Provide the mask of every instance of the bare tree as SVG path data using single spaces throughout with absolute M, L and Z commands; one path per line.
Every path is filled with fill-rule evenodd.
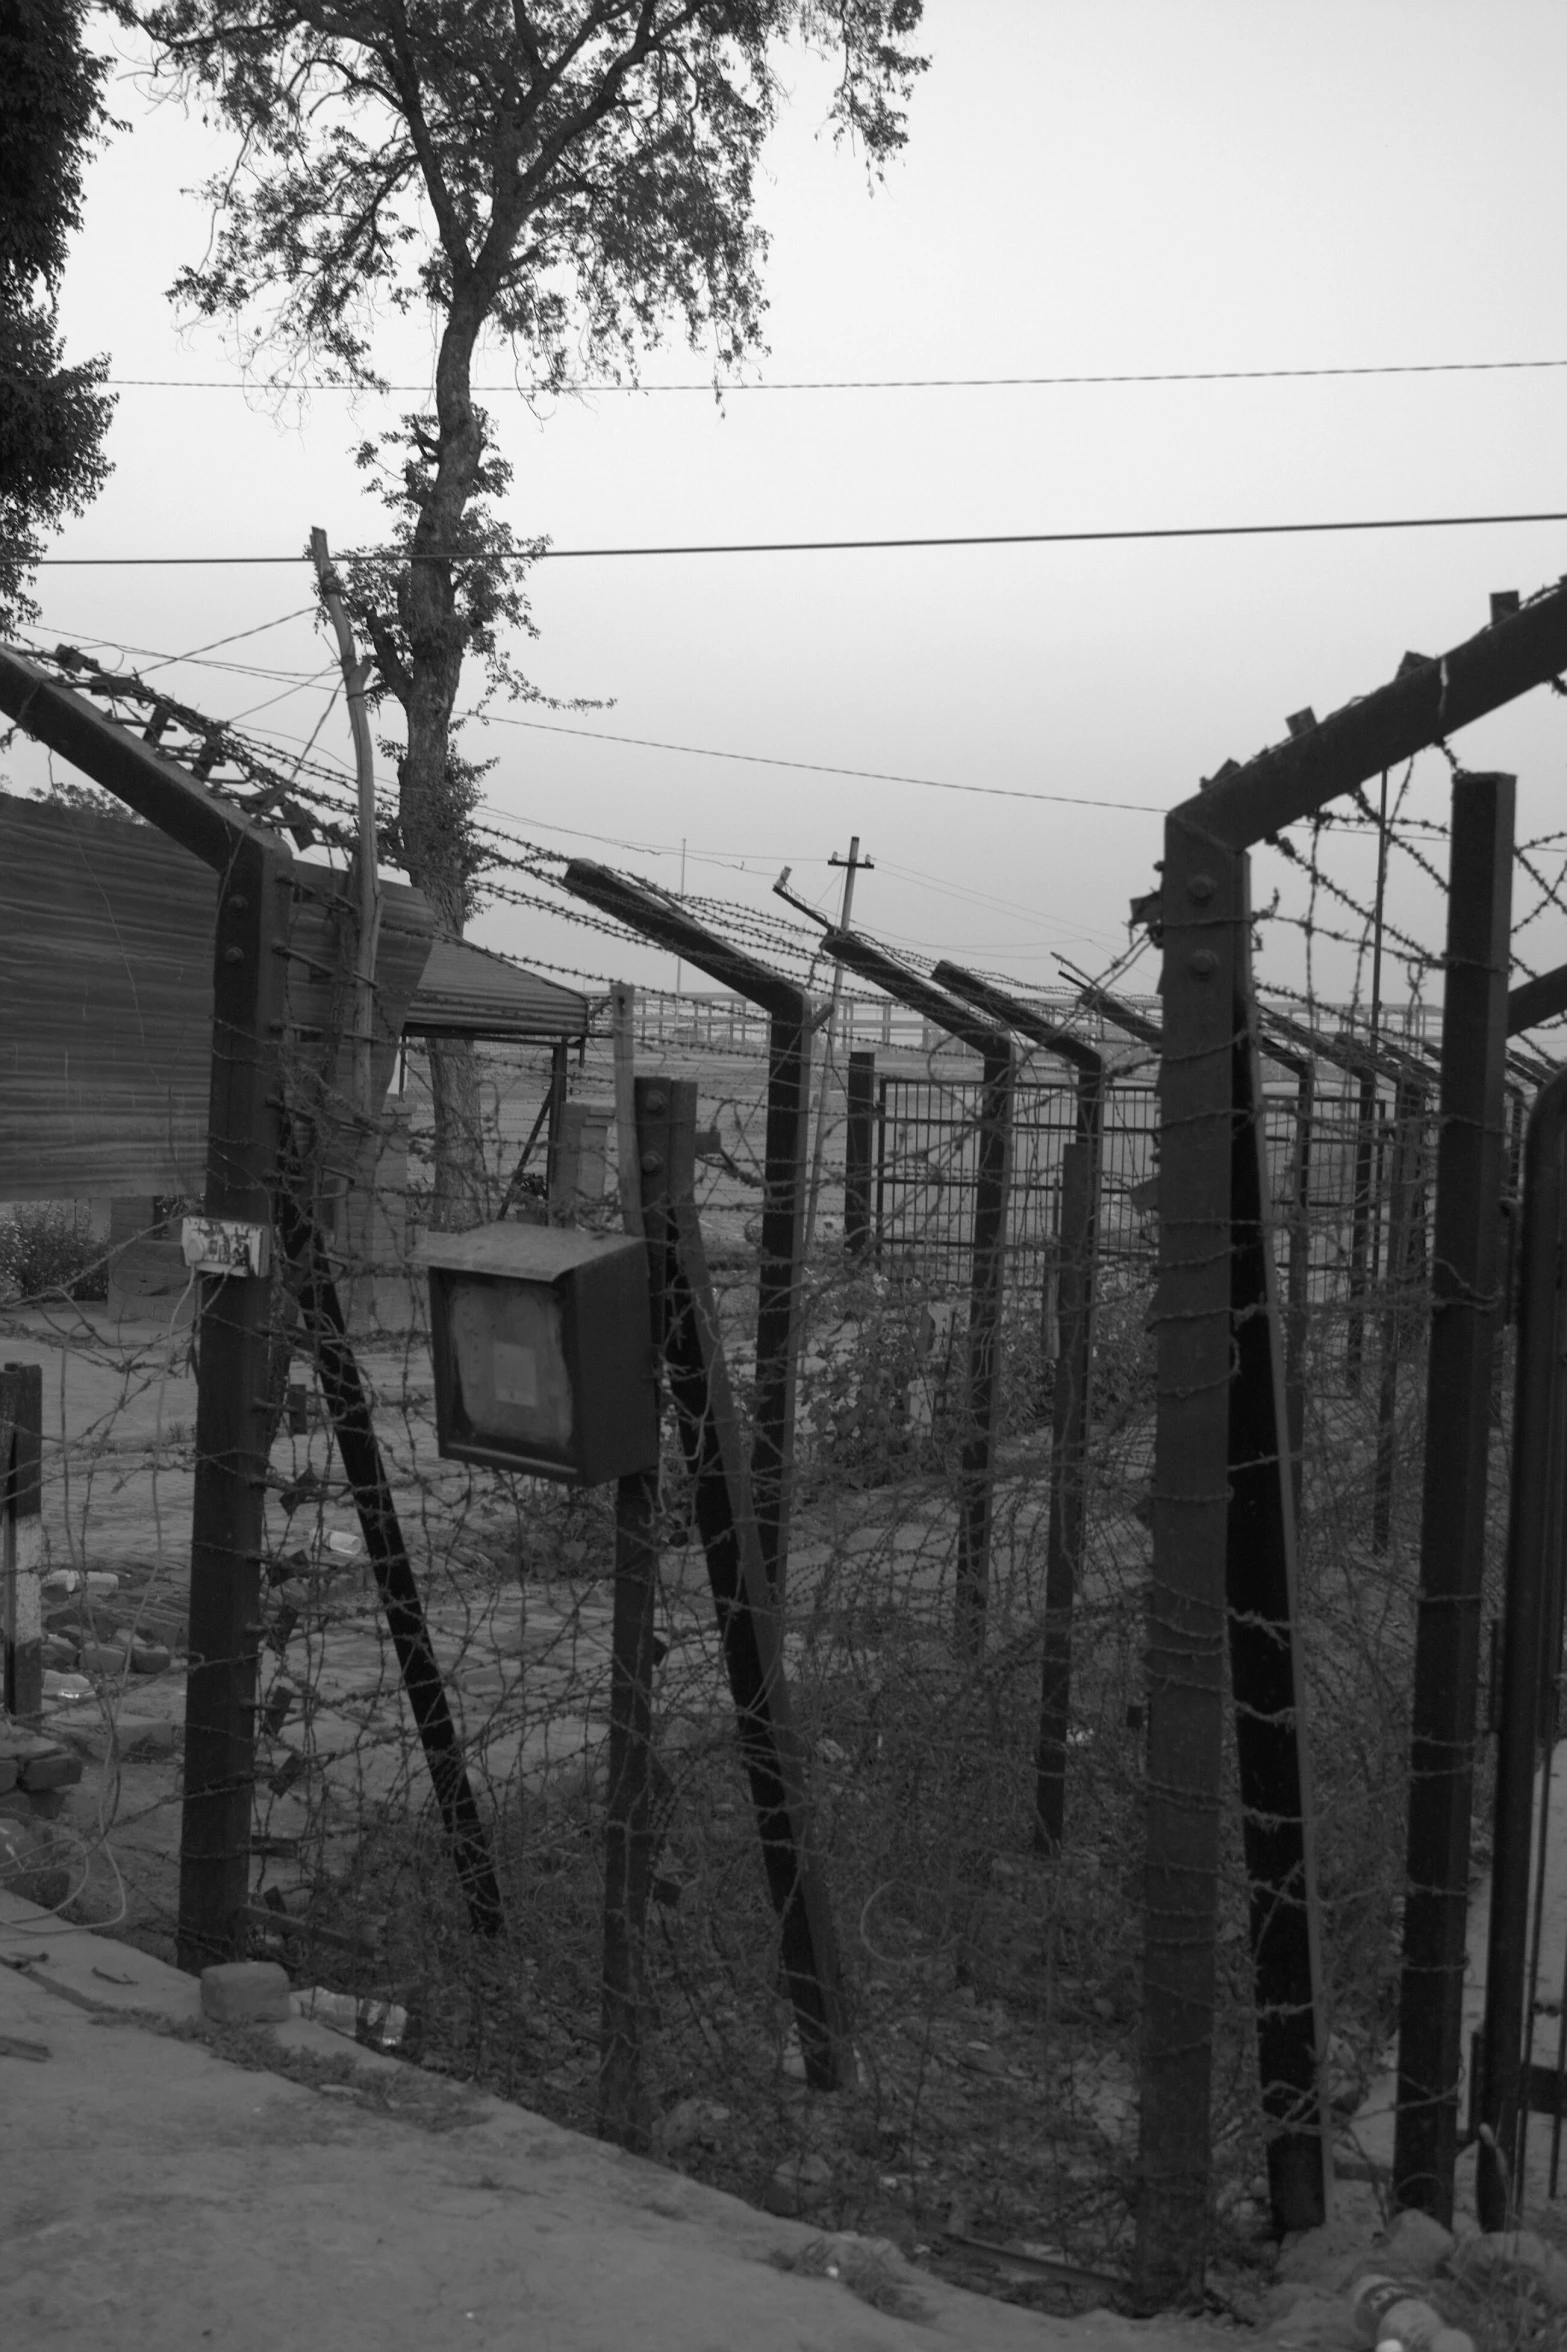
M 220 114 L 239 138 L 231 168 L 209 188 L 218 227 L 208 255 L 177 278 L 175 298 L 235 327 L 252 371 L 376 386 L 375 325 L 386 310 L 432 316 L 439 332 L 433 407 L 357 453 L 379 473 L 394 520 L 387 549 L 343 568 L 351 606 L 376 655 L 379 691 L 402 709 L 398 846 L 408 869 L 454 933 L 471 913 L 481 857 L 471 820 L 480 773 L 454 750 L 454 714 L 466 658 L 480 656 L 487 690 L 532 696 L 508 649 L 528 623 L 525 570 L 541 544 L 518 539 L 496 507 L 511 477 L 472 391 L 473 358 L 487 335 L 507 342 L 531 380 L 564 391 L 585 373 L 626 374 L 672 324 L 709 353 L 717 382 L 760 343 L 765 238 L 753 208 L 757 157 L 785 97 L 779 71 L 786 45 L 799 42 L 840 61 L 832 115 L 877 173 L 903 142 L 921 0 L 351 0 L 120 0 L 120 14 L 151 38 L 158 82 Z M 461 1223 L 480 1213 L 472 1057 L 450 1048 L 434 1053 L 437 1217 Z

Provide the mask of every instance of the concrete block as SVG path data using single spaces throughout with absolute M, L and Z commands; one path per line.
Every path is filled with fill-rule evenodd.
M 125 1671 L 129 1649 L 123 1644 L 88 1640 L 83 1643 L 79 1654 L 78 1667 L 80 1672 L 90 1676 L 117 1677 Z
M 84 1774 L 81 1759 L 60 1749 L 45 1755 L 19 1759 L 18 1774 L 19 1785 L 30 1794 L 57 1790 L 77 1784 Z
M 0 1794 L 7 1793 L 16 1787 L 18 1776 L 18 1763 L 14 1757 L 0 1754 Z
M 139 1641 L 131 1648 L 130 1665 L 133 1672 L 141 1674 L 157 1674 L 167 1671 L 172 1662 L 171 1650 L 161 1644 Z
M 274 1962 L 249 1961 L 212 1965 L 201 1972 L 202 2011 L 208 2019 L 222 2023 L 279 2023 L 291 2016 L 289 1983 L 285 1970 Z

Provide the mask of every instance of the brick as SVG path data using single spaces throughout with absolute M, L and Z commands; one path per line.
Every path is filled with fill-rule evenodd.
M 0 1755 L 0 1794 L 6 1794 L 16 1787 L 18 1776 L 18 1764 L 14 1757 L 7 1755 Z
M 289 1983 L 284 1968 L 272 1962 L 246 1961 L 205 1967 L 201 1975 L 202 2012 L 208 2019 L 222 2023 L 271 2023 L 287 2021 L 291 2014 Z
M 130 1664 L 133 1672 L 143 1674 L 157 1674 L 167 1671 L 172 1662 L 170 1650 L 163 1645 L 138 1641 L 133 1647 L 130 1654 Z

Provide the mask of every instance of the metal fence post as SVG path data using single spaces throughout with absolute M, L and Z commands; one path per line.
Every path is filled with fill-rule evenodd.
M 960 1456 L 960 1514 L 957 1577 L 957 1642 L 961 1650 L 976 1656 L 982 1652 L 989 1593 L 993 1482 L 992 1453 L 998 1398 L 998 1354 L 1002 1308 L 1016 1057 L 1005 1039 L 985 1052 L 971 1252 L 967 1390 Z
M 268 1356 L 272 1290 L 269 1276 L 209 1276 L 202 1280 L 191 1565 L 190 1618 L 178 1931 L 179 1963 L 191 1972 L 239 1953 L 248 1901 L 264 1498 L 271 1429 Z M 290 914 L 289 860 L 248 840 L 238 843 L 218 880 L 206 1211 L 272 1229 L 280 1150 L 279 1043 Z
M 877 1059 L 873 1050 L 853 1050 L 848 1059 L 844 1230 L 845 1250 L 851 1255 L 864 1255 L 870 1247 L 871 1236 L 872 1137 Z
M 1154 1474 L 1154 1564 L 1149 1606 L 1145 1901 L 1139 2171 L 1134 2286 L 1140 2308 L 1158 2309 L 1200 2288 L 1207 2240 L 1219 1817 L 1222 1765 L 1231 1333 L 1230 1208 L 1238 934 L 1243 915 L 1240 857 L 1174 815 L 1165 828 L 1159 1276 L 1155 1316 L 1158 1400 Z
M 1487 2232 L 1508 2228 L 1518 2178 L 1534 2024 L 1526 2000 L 1535 1782 L 1540 1745 L 1540 1656 L 1546 1637 L 1551 1582 L 1550 1546 L 1561 1483 L 1562 1352 L 1564 1308 L 1561 1255 L 1567 1182 L 1567 1074 L 1564 1070 L 1543 1087 L 1528 1123 L 1522 1207 L 1521 1268 L 1500 1718 L 1497 1737 L 1493 1848 L 1479 2116 L 1494 2136 L 1480 2145 L 1476 2187 L 1480 2224 Z
M 3 1672 L 0 1676 L 0 1714 L 36 1728 L 42 1717 L 41 1466 L 42 1442 L 42 1365 L 8 1361 L 0 1372 L 0 1635 L 3 1639 Z
M 1081 1570 L 1085 1527 L 1085 1456 L 1088 1431 L 1096 1177 L 1091 1144 L 1080 1138 L 1064 1147 L 1061 1166 L 1061 1208 L 1057 1292 L 1060 1344 L 1055 1369 L 1041 1698 L 1036 1757 L 1035 1844 L 1047 1852 L 1059 1847 L 1064 1833 L 1066 1764 L 1072 1668 L 1072 1618 Z
M 1420 1574 L 1412 1725 L 1394 2171 L 1394 2198 L 1451 2222 L 1456 2158 L 1469 1853 L 1500 1206 L 1506 1155 L 1503 1105 L 1515 782 L 1510 776 L 1457 774 L 1453 790 Z

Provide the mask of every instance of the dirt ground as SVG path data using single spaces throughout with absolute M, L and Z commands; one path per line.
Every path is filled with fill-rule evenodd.
M 0 2075 L 9 2159 L 0 2174 L 0 2287 L 8 2338 L 32 2352 L 74 2352 L 90 2341 L 128 2352 L 285 2352 L 310 2344 L 341 2352 L 426 2352 L 427 2346 L 548 2347 L 550 2352 L 734 2352 L 893 2352 L 922 2345 L 986 2352 L 1053 2346 L 1091 2352 L 1198 2352 L 1222 2331 L 1104 2316 L 1057 2322 L 961 2293 L 863 2240 L 831 2239 L 564 2130 L 519 2107 L 470 2093 L 359 2049 L 312 2022 L 202 2036 L 197 1984 L 129 1946 L 72 1929 L 12 1897 L 0 1897 Z

